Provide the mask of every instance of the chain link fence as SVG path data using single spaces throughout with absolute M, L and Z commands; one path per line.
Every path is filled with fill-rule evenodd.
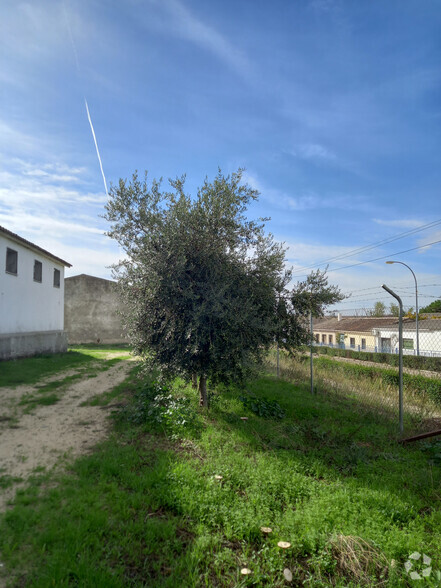
M 388 420 L 400 434 L 398 319 L 393 317 L 337 317 L 312 320 L 311 347 L 304 349 L 293 357 L 275 351 L 270 356 L 271 369 L 282 377 L 298 383 L 303 383 L 308 393 L 333 395 L 346 400 L 356 411 L 373 411 L 379 418 Z M 403 320 L 402 433 L 405 437 L 429 432 L 441 428 L 441 315 L 420 318 L 418 330 L 413 319 Z

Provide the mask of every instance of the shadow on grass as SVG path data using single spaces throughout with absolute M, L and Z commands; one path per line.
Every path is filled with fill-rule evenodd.
M 100 364 L 120 361 L 116 358 L 109 360 L 106 359 L 105 354 L 101 355 L 100 351 L 107 352 L 110 350 L 124 354 L 130 350 L 128 346 L 114 346 L 85 345 L 70 349 L 64 353 L 41 355 L 25 358 L 4 361 L 0 361 L 0 387 L 11 387 L 28 384 L 33 385 L 41 379 L 62 371 L 86 366 L 93 362 Z
M 192 544 L 195 536 L 183 519 L 162 507 L 161 498 L 169 483 L 170 464 L 173 460 L 173 445 L 166 440 L 146 434 L 134 436 L 126 436 L 123 445 L 111 440 L 100 445 L 92 455 L 77 460 L 68 475 L 58 478 L 56 487 L 39 494 L 39 489 L 51 479 L 44 476 L 36 479 L 29 489 L 18 493 L 15 508 L 6 514 L 0 522 L 0 549 L 10 571 L 23 570 L 16 577 L 15 585 L 38 586 L 165 586 L 172 587 L 180 585 L 183 577 L 189 578 L 189 570 L 195 567 L 192 563 Z

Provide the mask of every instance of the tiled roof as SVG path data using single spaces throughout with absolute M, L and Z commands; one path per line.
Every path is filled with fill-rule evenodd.
M 326 317 L 314 320 L 314 331 L 339 332 L 362 332 L 367 333 L 374 329 L 382 328 L 392 326 L 398 326 L 398 318 L 389 316 L 387 317 L 341 317 L 340 320 L 336 317 Z
M 419 332 L 428 332 L 441 331 L 441 314 L 425 314 L 419 316 L 418 327 Z M 412 330 L 416 330 L 416 321 L 407 319 L 404 323 L 404 327 L 407 331 Z
M 16 234 L 1 226 L 0 227 L 0 233 L 3 233 L 14 240 L 33 250 L 37 251 L 57 261 L 63 265 L 67 267 L 72 267 L 71 264 L 56 256 L 46 250 Z

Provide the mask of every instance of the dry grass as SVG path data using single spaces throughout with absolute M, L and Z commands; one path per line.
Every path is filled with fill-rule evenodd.
M 356 410 L 361 412 L 370 411 L 393 421 L 398 421 L 398 390 L 395 386 L 385 385 L 380 378 L 373 379 L 356 377 L 334 371 L 330 371 L 319 365 L 314 365 L 314 390 L 321 394 L 329 394 L 354 401 L 353 405 Z M 433 428 L 433 422 L 441 421 L 441 410 L 427 395 L 404 390 L 404 405 L 405 427 L 407 434 L 428 431 Z M 284 379 L 297 383 L 308 383 L 310 379 L 310 366 L 309 359 L 304 356 L 289 357 L 280 355 L 280 376 Z M 268 359 L 268 366 L 275 374 L 275 356 L 270 355 Z
M 344 577 L 351 578 L 360 585 L 365 586 L 381 586 L 386 584 L 389 570 L 389 563 L 385 555 L 372 545 L 360 537 L 340 535 L 336 535 L 329 540 L 328 551 L 332 557 L 336 559 L 338 572 Z

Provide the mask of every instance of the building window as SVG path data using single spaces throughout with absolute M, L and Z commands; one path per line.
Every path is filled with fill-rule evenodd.
M 316 343 L 319 343 L 320 341 L 319 335 L 317 333 L 315 336 Z
M 361 340 L 361 347 L 362 349 L 366 349 L 366 340 L 367 339 L 363 338 Z
M 355 338 L 352 338 L 351 336 L 350 341 L 350 346 L 351 348 L 355 348 Z
M 333 342 L 333 335 L 329 335 L 328 338 L 329 345 L 330 343 L 332 346 Z
M 326 343 L 326 335 L 324 334 L 322 334 L 322 343 Z
M 34 260 L 34 264 L 33 277 L 34 281 L 37 282 L 41 283 L 42 281 L 42 262 L 38 261 L 39 260 Z
M 17 275 L 18 265 L 18 255 L 17 251 L 7 248 L 6 253 L 6 272 L 15 275 Z
M 403 340 L 403 348 L 406 349 L 414 349 L 414 343 L 413 339 L 405 338 Z
M 60 288 L 60 270 L 54 268 L 53 282 L 53 286 L 57 288 Z

